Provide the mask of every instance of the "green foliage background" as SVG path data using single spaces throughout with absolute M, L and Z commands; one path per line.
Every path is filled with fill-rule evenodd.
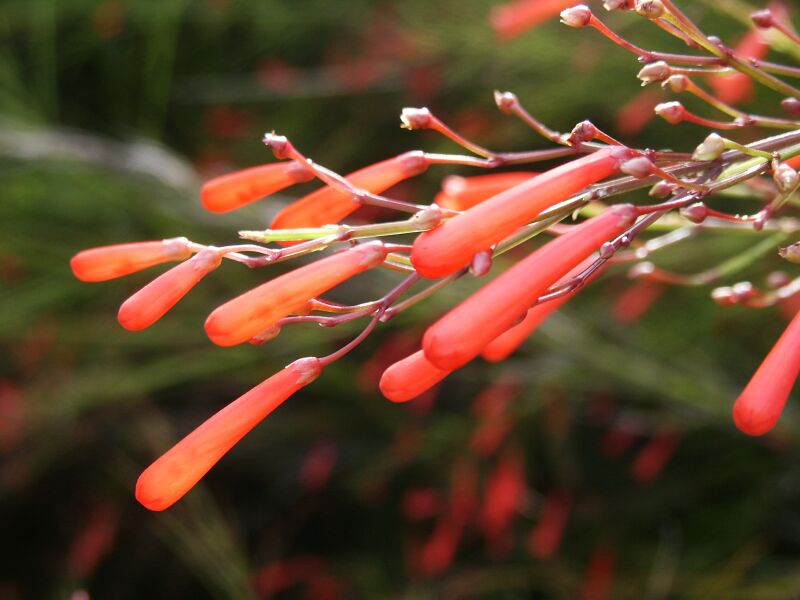
M 98 245 L 182 235 L 210 244 L 234 240 L 236 230 L 262 227 L 295 190 L 228 216 L 212 217 L 198 207 L 199 174 L 270 161 L 259 136 L 274 128 L 323 165 L 345 172 L 409 149 L 455 150 L 434 135 L 401 131 L 397 119 L 401 107 L 425 103 L 444 118 L 475 129 L 481 142 L 498 149 L 545 147 L 526 128 L 493 109 L 492 90 L 512 89 L 535 115 L 562 130 L 587 117 L 611 131 L 618 108 L 638 92 L 636 60 L 590 31 L 567 30 L 553 21 L 508 44 L 497 43 L 487 22 L 488 4 L 477 0 L 406 0 L 402 2 L 235 0 L 3 0 L 0 10 L 0 375 L 21 399 L 3 414 L 13 440 L 0 448 L 0 598 L 63 598 L 82 588 L 97 598 L 257 598 L 251 574 L 282 557 L 323 556 L 354 598 L 576 598 L 590 552 L 601 541 L 619 553 L 612 598 L 785 599 L 800 591 L 800 479 L 796 408 L 792 399 L 775 437 L 753 440 L 733 429 L 731 403 L 785 324 L 778 312 L 719 308 L 708 299 L 708 289 L 672 289 L 636 326 L 622 326 L 610 316 L 614 299 L 626 285 L 622 270 L 566 306 L 506 365 L 473 364 L 443 384 L 434 411 L 424 419 L 356 385 L 354 374 L 392 333 L 420 328 L 477 285 L 465 280 L 404 315 L 290 401 L 245 439 L 183 502 L 161 515 L 144 510 L 132 497 L 136 476 L 154 457 L 216 410 L 296 357 L 330 351 L 356 332 L 298 326 L 263 347 L 215 348 L 203 335 L 202 322 L 210 308 L 263 279 L 264 274 L 228 265 L 202 284 L 156 327 L 129 334 L 116 325 L 116 306 L 148 279 L 148 273 L 102 284 L 85 285 L 72 278 L 67 261 L 77 250 Z M 406 573 L 403 536 L 426 527 L 406 522 L 399 509 L 404 490 L 419 484 L 447 489 L 450 473 L 476 424 L 471 400 L 502 373 L 510 372 L 524 381 L 511 439 L 525 449 L 530 499 L 514 523 L 514 549 L 505 560 L 487 559 L 478 533 L 469 531 L 450 570 L 430 579 Z M 615 414 L 641 424 L 645 436 L 666 426 L 683 432 L 682 444 L 660 479 L 648 487 L 635 484 L 628 474 L 632 454 L 613 462 L 597 451 L 608 422 L 597 422 L 595 408 L 611 403 Z M 525 551 L 524 538 L 536 522 L 540 494 L 557 487 L 569 488 L 576 503 L 560 553 L 549 561 L 535 561 Z M 728 238 L 708 235 L 658 257 L 660 263 L 687 272 L 699 271 L 754 243 L 755 236 Z M 114 515 L 113 542 L 89 570 L 69 567 L 75 541 L 101 508 Z M 339 458 L 323 492 L 304 491 L 297 476 L 307 449 L 321 439 L 335 442 Z M 653 122 L 635 143 L 690 151 L 703 134 L 698 128 Z M 642 46 L 680 49 L 660 32 L 632 15 L 612 15 L 608 21 Z M 700 2 L 683 3 L 711 33 L 735 37 L 743 28 L 735 19 Z M 369 299 L 396 280 L 391 274 L 356 280 L 340 298 Z M 405 464 L 390 449 L 399 431 L 418 433 L 420 451 Z M 447 170 L 433 170 L 403 191 L 427 201 Z M 274 60 L 293 67 L 286 85 L 265 84 L 258 76 Z M 769 256 L 727 283 L 749 278 L 758 284 L 781 263 Z M 754 110 L 769 111 L 777 99 L 762 92 Z M 219 132 L 232 113 L 233 133 Z M 370 79 L 368 69 L 378 63 L 383 71 Z

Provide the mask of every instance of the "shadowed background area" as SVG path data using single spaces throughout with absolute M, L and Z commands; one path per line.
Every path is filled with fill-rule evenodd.
M 549 143 L 494 107 L 493 90 L 513 90 L 530 111 L 554 128 L 567 131 L 584 118 L 636 145 L 691 151 L 705 134 L 698 126 L 636 123 L 666 92 L 641 97 L 635 58 L 593 32 L 567 29 L 553 19 L 513 39 L 501 42 L 489 23 L 490 4 L 477 0 L 344 1 L 210 0 L 5 0 L 0 5 L 0 527 L 0 598 L 625 598 L 786 599 L 800 588 L 800 480 L 796 409 L 791 399 L 779 428 L 766 438 L 750 439 L 732 427 L 731 404 L 794 310 L 721 308 L 709 299 L 710 288 L 635 289 L 620 266 L 552 317 L 512 358 L 498 365 L 476 361 L 407 406 L 389 403 L 376 389 L 382 369 L 417 348 L 425 326 L 481 283 L 469 277 L 393 320 L 252 431 L 184 500 L 162 514 L 147 511 L 134 500 L 135 478 L 153 459 L 222 406 L 296 358 L 332 352 L 359 332 L 357 324 L 327 330 L 307 323 L 290 327 L 264 346 L 215 347 L 201 328 L 208 312 L 287 266 L 252 271 L 230 262 L 208 277 L 158 324 L 142 332 L 125 332 L 115 319 L 119 303 L 151 279 L 155 270 L 104 283 L 82 284 L 69 272 L 69 257 L 86 247 L 179 236 L 210 244 L 235 243 L 237 230 L 266 228 L 276 211 L 318 184 L 301 184 L 229 215 L 211 215 L 199 205 L 199 187 L 208 177 L 275 160 L 260 141 L 266 130 L 286 135 L 312 159 L 343 174 L 410 149 L 457 153 L 458 148 L 434 133 L 401 131 L 398 116 L 405 106 L 427 106 L 459 131 L 492 149 L 545 149 Z M 750 246 L 757 237 L 705 235 L 659 255 L 658 264 L 686 272 L 701 271 Z M 734 41 L 746 28 L 730 14 L 742 8 L 733 2 L 682 2 L 708 31 Z M 613 14 L 607 21 L 639 45 L 677 51 L 681 45 L 635 15 Z M 436 167 L 391 191 L 391 196 L 428 204 L 447 174 L 478 175 L 476 170 Z M 353 304 L 377 297 L 400 279 L 389 271 L 361 276 L 330 295 Z M 761 286 L 769 272 L 788 266 L 769 254 L 718 286 L 748 279 Z M 779 97 L 760 91 L 752 110 L 770 112 Z M 392 216 L 362 209 L 355 219 Z M 644 112 L 627 102 L 637 97 L 646 104 Z

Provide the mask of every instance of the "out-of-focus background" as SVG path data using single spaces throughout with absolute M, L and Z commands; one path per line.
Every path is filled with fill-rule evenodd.
M 223 0 L 5 0 L 0 7 L 0 598 L 621 598 L 786 599 L 800 591 L 800 469 L 794 400 L 775 434 L 754 440 L 733 429 L 730 404 L 785 325 L 786 310 L 722 309 L 709 300 L 709 288 L 669 289 L 650 306 L 641 299 L 660 290 L 635 290 L 621 268 L 557 313 L 514 357 L 499 366 L 476 362 L 447 380 L 434 392 L 405 406 L 388 403 L 376 390 L 381 368 L 414 349 L 425 325 L 477 285 L 462 281 L 393 321 L 255 428 L 184 500 L 164 513 L 149 513 L 132 496 L 137 476 L 156 456 L 222 406 L 297 357 L 330 352 L 358 330 L 299 325 L 262 347 L 217 348 L 203 335 L 202 322 L 210 309 L 268 276 L 229 263 L 204 281 L 156 326 L 139 333 L 124 332 L 115 320 L 118 304 L 152 277 L 152 271 L 101 284 L 80 284 L 68 270 L 69 257 L 85 247 L 184 235 L 203 243 L 233 243 L 237 230 L 266 227 L 275 211 L 314 186 L 308 183 L 226 216 L 206 214 L 199 205 L 199 185 L 208 177 L 273 160 L 259 138 L 274 129 L 320 163 L 344 173 L 407 150 L 457 151 L 434 133 L 401 131 L 397 115 L 404 106 L 427 106 L 466 135 L 494 149 L 544 148 L 548 144 L 493 106 L 493 90 L 513 90 L 534 114 L 561 131 L 586 118 L 638 145 L 691 151 L 704 134 L 699 128 L 654 121 L 639 132 L 632 98 L 654 106 L 659 94 L 640 97 L 636 60 L 595 33 L 564 28 L 553 19 L 510 41 L 499 41 L 488 20 L 491 3 L 475 0 L 331 1 Z M 658 258 L 661 265 L 698 272 L 753 243 L 753 237 L 701 237 Z M 737 2 L 681 2 L 710 32 L 734 41 L 746 28 L 721 9 L 736 8 Z M 643 46 L 677 50 L 677 43 L 633 14 L 613 14 L 607 22 Z M 391 192 L 398 197 L 430 202 L 445 174 L 477 171 L 436 168 Z M 367 300 L 395 279 L 382 275 L 359 279 L 336 293 L 340 299 Z M 726 283 L 748 278 L 760 285 L 780 259 L 768 257 Z M 754 105 L 767 112 L 777 98 L 761 92 Z

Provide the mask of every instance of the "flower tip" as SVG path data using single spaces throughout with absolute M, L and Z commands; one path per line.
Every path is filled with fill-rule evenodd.
M 150 467 L 148 467 L 139 477 L 136 483 L 135 490 L 135 497 L 137 501 L 149 510 L 159 512 L 169 508 L 178 499 L 172 500 L 165 499 L 163 495 L 156 492 L 163 487 L 159 483 L 155 481 Z
M 733 408 L 733 417 L 734 423 L 739 430 L 748 435 L 753 436 L 763 436 L 774 428 L 781 413 L 775 415 L 765 414 L 746 404 L 737 400 Z

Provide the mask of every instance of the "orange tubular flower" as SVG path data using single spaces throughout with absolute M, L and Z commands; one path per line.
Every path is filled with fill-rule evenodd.
M 534 172 L 509 172 L 468 177 L 453 175 L 446 177 L 442 183 L 442 191 L 434 198 L 434 202 L 441 207 L 461 211 L 469 209 L 487 199 L 522 183 L 539 174 Z
M 552 314 L 575 295 L 574 292 L 533 307 L 529 309 L 523 321 L 509 329 L 496 338 L 485 347 L 482 353 L 484 359 L 491 362 L 499 362 L 506 359 L 513 352 Z M 594 261 L 594 257 L 590 257 L 564 276 L 565 281 L 579 274 Z M 587 283 L 597 277 L 606 269 L 602 268 L 597 270 L 588 278 Z
M 234 401 L 208 419 L 159 458 L 142 473 L 136 484 L 136 499 L 149 510 L 160 511 L 172 505 L 191 489 L 230 449 L 261 421 L 293 394 L 316 379 L 320 375 L 322 366 L 317 358 L 307 357 L 295 361 Z
M 618 147 L 608 147 L 555 168 L 497 195 L 458 215 L 445 221 L 433 230 L 420 234 L 414 242 L 411 254 L 411 261 L 419 273 L 426 278 L 438 278 L 446 276 L 469 264 L 476 253 L 490 249 L 493 245 L 512 234 L 544 210 L 566 199 L 588 186 L 614 173 L 624 159 L 630 157 L 630 149 Z
M 298 310 L 311 299 L 327 291 L 346 280 L 366 270 L 381 264 L 388 252 L 381 242 L 369 242 L 349 249 L 306 265 L 267 282 L 231 300 L 214 310 L 206 320 L 205 329 L 210 339 L 220 346 L 232 346 L 249 340 L 258 334 L 277 324 L 280 319 Z
M 747 75 L 738 72 L 730 75 L 719 76 L 709 78 L 709 83 L 718 99 L 727 104 L 735 105 L 750 100 L 754 93 L 754 85 L 752 79 Z M 737 54 L 748 58 L 761 59 L 765 57 L 771 47 L 764 41 L 757 30 L 752 30 L 745 34 L 735 48 Z
M 309 181 L 314 178 L 314 174 L 300 163 L 291 161 L 258 166 L 227 174 L 210 180 L 204 184 L 201 190 L 201 201 L 204 207 L 210 211 L 220 213 L 232 211 L 297 183 Z
M 587 221 L 543 246 L 499 276 L 452 310 L 427 329 L 423 339 L 423 348 L 427 359 L 441 369 L 454 370 L 478 355 L 494 339 L 514 325 L 518 318 L 526 312 L 547 289 L 609 239 L 623 233 L 635 220 L 635 210 L 629 205 L 618 205 Z
M 217 249 L 207 248 L 199 252 L 192 258 L 164 273 L 127 299 L 120 308 L 118 314 L 118 321 L 126 329 L 133 331 L 144 329 L 157 321 L 190 291 L 202 278 L 220 265 L 222 257 Z
M 152 266 L 166 262 L 185 260 L 191 256 L 187 238 L 173 238 L 160 241 L 151 241 L 127 243 L 94 248 L 82 251 L 75 255 L 69 263 L 74 274 L 79 280 L 87 282 L 96 282 L 109 280 L 142 270 Z
M 798 313 L 778 340 L 735 403 L 733 409 L 733 416 L 736 426 L 743 432 L 753 436 L 762 435 L 770 431 L 777 423 L 800 371 L 800 313 Z
M 339 222 L 358 209 L 359 204 L 353 200 L 351 195 L 330 186 L 326 186 L 292 203 L 277 214 L 269 227 L 273 229 L 316 227 Z M 373 193 L 380 193 L 400 182 L 424 172 L 430 163 L 421 152 L 412 151 L 366 167 L 350 174 L 345 178 L 355 186 Z
M 386 398 L 394 402 L 404 402 L 415 398 L 428 390 L 451 373 L 437 368 L 426 359 L 422 350 L 419 351 L 391 365 L 382 375 L 379 385 L 381 391 Z
M 546 21 L 556 16 L 563 10 L 577 4 L 576 0 L 517 0 L 517 1 L 493 7 L 490 16 L 491 25 L 500 39 L 510 40 Z

